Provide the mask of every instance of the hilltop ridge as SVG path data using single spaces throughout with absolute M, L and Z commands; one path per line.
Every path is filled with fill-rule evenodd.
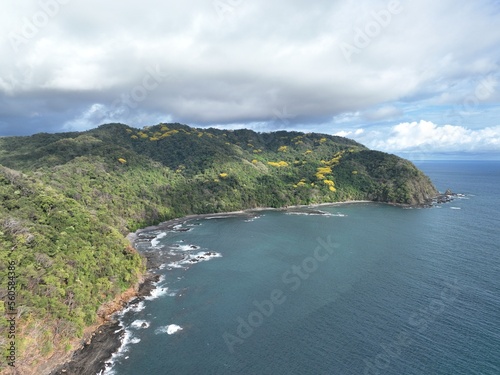
M 142 227 L 191 214 L 226 212 L 259 207 L 276 207 L 356 200 L 367 200 L 405 205 L 426 205 L 438 193 L 430 180 L 410 162 L 394 155 L 370 150 L 353 140 L 322 134 L 281 131 L 270 133 L 259 133 L 249 130 L 196 129 L 183 124 L 164 124 L 138 129 L 122 124 L 107 124 L 88 131 L 52 134 L 42 133 L 27 137 L 0 137 L 0 240 L 2 244 L 1 265 L 14 260 L 17 268 L 18 318 L 18 367 L 26 374 L 39 373 L 39 365 L 56 353 L 74 350 L 85 329 L 99 321 L 99 308 L 138 282 L 145 271 L 144 261 L 124 238 L 128 233 Z M 6 272 L 0 272 L 0 294 L 5 301 Z M 7 326 L 2 322 L 0 335 L 4 338 Z

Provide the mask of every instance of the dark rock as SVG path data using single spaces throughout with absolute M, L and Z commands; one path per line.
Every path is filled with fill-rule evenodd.
M 116 352 L 121 345 L 121 339 L 124 332 L 121 328 L 118 322 L 113 322 L 101 326 L 99 331 L 92 338 L 90 344 L 84 346 L 73 354 L 71 361 L 54 370 L 50 375 L 81 375 L 96 374 L 106 367 L 107 362 L 114 352 Z
M 97 374 L 107 366 L 110 366 L 108 361 L 111 357 L 120 347 L 124 331 L 118 322 L 109 322 L 99 327 L 97 331 L 92 334 L 92 338 L 81 346 L 83 347 L 74 353 L 70 361 L 56 368 L 50 375 L 80 375 Z M 127 306 L 133 305 L 138 303 L 151 294 L 151 290 L 155 289 L 154 283 L 159 281 L 160 275 L 149 274 L 145 276 L 144 282 L 139 287 L 137 297 L 128 303 Z

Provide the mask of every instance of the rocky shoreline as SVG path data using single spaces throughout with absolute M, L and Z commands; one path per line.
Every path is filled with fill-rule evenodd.
M 141 301 L 146 297 L 150 296 L 159 277 L 151 272 L 160 265 L 153 253 L 149 252 L 142 255 L 146 258 L 147 272 L 142 282 L 138 285 L 137 290 L 129 301 L 122 301 L 119 307 L 111 309 L 113 311 L 104 318 L 108 321 L 101 325 L 92 333 L 92 337 L 77 350 L 72 354 L 69 360 L 53 369 L 48 375 L 88 375 L 101 374 L 106 368 L 111 357 L 121 346 L 124 333 L 124 329 L 117 320 L 113 319 L 114 314 L 124 309 Z M 134 233 L 130 233 L 127 238 L 135 249 L 135 243 L 152 240 L 147 236 L 140 236 L 141 233 L 156 229 L 167 230 L 174 230 L 175 226 L 182 224 L 189 220 L 211 217 L 224 217 L 240 215 L 249 215 L 243 211 L 240 212 L 205 215 L 192 215 L 181 218 L 175 219 L 153 226 L 141 229 Z
M 109 321 L 101 325 L 92 335 L 90 340 L 84 343 L 82 347 L 73 353 L 70 360 L 54 369 L 49 375 L 89 375 L 100 374 L 107 368 L 107 363 L 115 352 L 121 347 L 124 331 L 119 322 L 113 319 L 112 315 L 106 317 Z M 350 201 L 310 205 L 293 206 L 282 208 L 257 208 L 241 211 L 222 213 L 190 215 L 180 218 L 174 219 L 152 226 L 140 229 L 134 233 L 130 233 L 127 237 L 131 244 L 150 241 L 153 237 L 140 234 L 155 230 L 178 230 L 177 226 L 193 220 L 201 219 L 237 217 L 246 217 L 250 218 L 258 216 L 260 212 L 267 210 L 275 210 L 293 212 L 304 209 L 306 213 L 320 214 L 324 212 L 314 209 L 321 206 L 339 205 L 353 203 L 378 203 L 370 201 Z M 120 309 L 116 309 L 114 313 L 122 310 L 131 305 L 136 304 L 151 294 L 155 287 L 154 283 L 158 281 L 158 276 L 150 272 L 160 265 L 153 252 L 147 252 L 145 255 L 148 272 L 143 281 L 139 285 L 134 297 L 129 301 L 122 304 Z M 449 202 L 458 194 L 447 192 L 434 198 L 434 202 L 439 203 Z
M 98 327 L 88 342 L 84 343 L 82 347 L 73 353 L 70 361 L 60 365 L 49 374 L 51 375 L 89 375 L 100 374 L 107 367 L 107 362 L 116 351 L 121 347 L 124 331 L 119 322 L 114 320 L 112 316 L 107 318 L 111 320 Z M 135 296 L 133 299 L 121 306 L 122 309 L 130 305 L 135 304 L 147 297 L 155 287 L 154 283 L 158 280 L 158 275 L 147 274 L 142 282 L 139 286 Z
M 434 202 L 437 204 L 448 203 L 452 201 L 457 197 L 461 197 L 465 196 L 462 194 L 458 194 L 453 192 L 449 189 L 447 189 L 444 194 L 441 194 L 434 198 Z
M 159 277 L 151 272 L 160 265 L 153 252 L 148 252 L 142 255 L 146 258 L 147 269 L 147 273 L 143 280 L 139 285 L 137 291 L 129 301 L 125 301 L 117 308 L 113 309 L 112 314 L 106 315 L 107 322 L 99 326 L 93 333 L 91 338 L 79 349 L 72 354 L 70 360 L 56 367 L 47 375 L 89 375 L 100 374 L 105 370 L 112 355 L 121 347 L 124 331 L 119 322 L 113 318 L 113 314 L 121 311 L 131 305 L 136 304 L 151 294 Z M 134 233 L 130 233 L 127 238 L 135 249 L 135 243 L 149 241 L 154 237 L 144 236 L 140 234 L 146 232 L 153 230 L 175 230 L 176 226 L 186 223 L 187 221 L 206 218 L 221 218 L 237 216 L 244 216 L 253 217 L 258 212 L 268 208 L 254 210 L 225 213 L 191 215 L 181 218 L 174 219 L 152 226 L 140 229 Z
M 268 207 L 262 207 L 252 208 L 244 210 L 227 212 L 206 214 L 194 214 L 166 221 L 153 226 L 149 226 L 145 228 L 140 229 L 134 233 L 130 233 L 127 237 L 131 243 L 139 242 L 152 239 L 154 237 L 141 236 L 141 233 L 157 230 L 176 230 L 175 226 L 184 224 L 189 221 L 201 219 L 217 219 L 233 217 L 239 217 L 252 218 L 259 215 L 263 211 L 282 211 L 289 212 L 297 210 L 305 210 L 303 212 L 309 211 L 312 213 L 323 213 L 315 209 L 324 206 L 331 206 L 358 203 L 382 203 L 366 200 L 351 200 L 353 201 L 334 202 L 305 205 L 297 205 L 278 208 Z M 151 269 L 156 267 L 150 266 L 148 258 L 148 268 Z

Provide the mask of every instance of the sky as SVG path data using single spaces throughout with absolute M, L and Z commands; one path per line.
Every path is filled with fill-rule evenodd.
M 27 135 L 43 132 L 84 131 L 113 121 L 139 128 L 164 122 L 180 122 L 191 126 L 230 129 L 248 128 L 258 131 L 292 130 L 346 136 L 374 149 L 394 153 L 414 160 L 444 158 L 500 159 L 500 0 L 408 0 L 404 1 L 354 0 L 218 0 L 158 1 L 34 0 L 25 2 L 3 1 L 0 7 L 0 136 Z

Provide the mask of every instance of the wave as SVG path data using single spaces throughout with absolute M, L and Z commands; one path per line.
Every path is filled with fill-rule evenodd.
M 150 301 L 158 298 L 164 295 L 167 295 L 168 289 L 167 287 L 161 288 L 160 289 L 159 287 L 153 290 L 152 289 L 150 296 L 145 297 L 146 300 Z
M 125 328 L 121 340 L 121 346 L 116 352 L 112 354 L 111 358 L 106 362 L 106 368 L 98 375 L 115 375 L 114 366 L 117 361 L 121 358 L 127 359 L 129 357 L 124 357 L 124 354 L 129 351 L 129 346 L 138 343 L 142 340 L 133 336 L 131 331 Z M 121 326 L 124 323 L 120 322 Z
M 149 327 L 150 325 L 151 324 L 147 321 L 138 319 L 131 323 L 130 327 L 134 328 L 135 329 L 145 329 Z
M 169 288 L 165 286 L 157 286 L 156 288 L 152 290 L 149 296 L 144 297 L 144 299 L 149 301 L 154 300 L 162 296 L 167 295 L 168 295 L 168 292 Z
M 160 239 L 164 238 L 167 234 L 166 232 L 161 232 L 161 233 L 157 235 L 154 239 L 151 240 L 151 246 L 154 248 L 162 248 L 158 246 L 160 243 Z
M 219 258 L 223 256 L 219 253 L 208 251 L 204 252 L 200 252 L 196 254 L 188 254 L 188 256 L 182 260 L 177 263 L 182 264 L 190 264 L 199 262 L 203 261 L 207 261 L 214 258 Z
M 289 215 L 294 215 L 313 216 L 334 217 L 344 217 L 348 216 L 346 214 L 338 213 L 331 213 L 326 211 L 318 210 L 314 210 L 316 211 L 309 212 L 293 211 L 287 212 L 284 214 Z
M 183 266 L 179 263 L 181 262 L 171 262 L 166 265 L 167 269 L 170 270 L 175 268 L 179 269 L 183 269 L 187 268 Z
M 183 245 L 178 244 L 174 244 L 169 247 L 171 250 L 188 251 L 199 250 L 200 248 L 199 246 L 191 244 Z
M 138 301 L 140 302 L 131 303 L 125 308 L 122 310 L 118 312 L 117 312 L 115 316 L 119 318 L 118 319 L 122 318 L 125 314 L 129 312 L 133 312 L 136 313 L 141 311 L 144 310 L 145 306 L 144 301 Z
M 260 215 L 244 220 L 244 222 L 252 222 L 256 220 L 261 218 L 262 217 L 266 215 Z
M 160 327 L 155 330 L 155 334 L 161 334 L 165 333 L 169 335 L 172 335 L 184 329 L 180 326 L 175 324 L 171 324 L 169 325 Z

